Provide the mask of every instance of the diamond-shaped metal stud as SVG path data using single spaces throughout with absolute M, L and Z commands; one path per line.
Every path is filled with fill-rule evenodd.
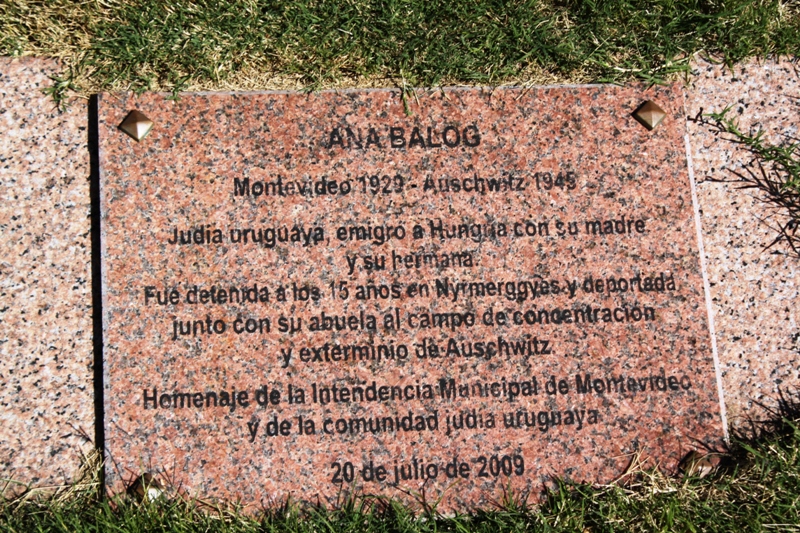
M 711 453 L 702 453 L 695 450 L 686 455 L 679 466 L 685 476 L 696 476 L 702 478 L 706 477 L 719 467 L 722 458 L 717 454 Z
M 633 114 L 634 118 L 649 130 L 652 130 L 660 124 L 666 116 L 666 112 L 655 103 L 648 100 L 641 105 Z
M 164 485 L 150 473 L 145 473 L 134 480 L 127 490 L 128 494 L 134 497 L 140 502 L 152 502 L 160 498 L 164 495 Z
M 145 138 L 150 132 L 153 126 L 153 122 L 146 116 L 137 110 L 134 110 L 130 112 L 119 126 L 120 129 L 138 142 Z

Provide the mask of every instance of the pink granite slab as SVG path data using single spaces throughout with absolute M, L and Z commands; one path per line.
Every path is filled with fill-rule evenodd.
M 94 401 L 92 379 L 92 349 L 89 164 L 86 100 L 74 100 L 66 112 L 56 110 L 52 99 L 41 92 L 53 83 L 49 77 L 59 69 L 53 60 L 0 58 L 0 197 L 0 328 L 0 473 L 0 492 L 7 497 L 28 486 L 39 487 L 68 483 L 80 466 L 82 454 L 92 449 L 89 439 L 94 437 Z
M 607 482 L 620 475 L 636 453 L 670 471 L 690 449 L 719 444 L 723 431 L 686 158 L 683 97 L 679 87 L 650 89 L 589 86 L 499 90 L 457 89 L 420 94 L 407 113 L 398 92 L 386 90 L 318 93 L 186 94 L 176 101 L 159 94 L 99 96 L 99 118 L 104 318 L 105 430 L 110 484 L 116 491 L 147 470 L 190 495 L 238 500 L 258 506 L 293 500 L 333 503 L 350 491 L 388 495 L 410 502 L 442 498 L 440 510 L 464 510 L 498 501 L 509 491 L 534 498 L 556 476 L 578 481 Z M 156 124 L 148 138 L 138 143 L 116 128 L 136 108 Z M 665 122 L 651 133 L 630 116 L 648 98 L 668 111 Z M 472 294 L 437 293 L 453 283 Z M 232 304 L 233 288 L 250 296 Z M 190 243 L 180 244 L 180 231 L 188 231 Z
M 776 237 L 770 211 L 760 191 L 741 189 L 733 173 L 752 160 L 752 155 L 701 123 L 690 120 L 688 124 L 700 207 L 708 273 L 712 297 L 718 350 L 723 380 L 725 401 L 731 424 L 737 428 L 765 415 L 762 405 L 774 409 L 780 391 L 794 395 L 800 383 L 800 260 L 792 256 L 785 242 L 764 250 Z M 738 119 L 741 131 L 752 133 L 763 130 L 769 143 L 800 142 L 800 78 L 795 62 L 770 60 L 753 61 L 737 66 L 733 72 L 723 66 L 696 62 L 686 110 L 691 118 L 703 113 L 719 112 L 731 106 L 729 117 Z

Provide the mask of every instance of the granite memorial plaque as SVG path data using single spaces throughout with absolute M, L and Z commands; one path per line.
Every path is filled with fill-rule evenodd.
M 104 309 L 105 431 L 110 483 L 118 488 L 148 471 L 191 495 L 236 500 L 259 506 L 293 500 L 333 503 L 348 491 L 441 502 L 440 510 L 464 510 L 496 502 L 509 492 L 536 497 L 555 477 L 605 483 L 620 475 L 635 455 L 670 471 L 691 450 L 720 443 L 724 430 L 706 304 L 684 136 L 683 98 L 678 87 L 651 89 L 589 86 L 524 89 L 451 89 L 421 94 L 405 106 L 397 90 L 317 93 L 184 94 L 177 102 L 162 94 L 100 96 L 99 117 Z M 632 116 L 646 101 L 654 101 L 667 117 L 651 131 Z M 134 110 L 153 123 L 139 142 L 118 128 Z M 125 131 L 146 132 L 128 120 Z

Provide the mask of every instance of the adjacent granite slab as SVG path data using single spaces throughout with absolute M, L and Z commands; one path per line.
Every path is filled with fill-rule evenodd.
M 651 89 L 588 86 L 498 90 L 458 89 L 421 94 L 408 113 L 398 92 L 385 90 L 326 93 L 183 94 L 178 102 L 159 94 L 99 96 L 99 119 L 104 309 L 105 430 L 110 484 L 118 489 L 147 470 L 189 494 L 265 505 L 291 499 L 333 502 L 345 491 L 383 494 L 408 500 L 443 498 L 440 509 L 466 509 L 498 501 L 506 491 L 536 495 L 557 476 L 580 481 L 610 482 L 640 453 L 669 470 L 692 448 L 718 444 L 724 432 L 710 339 L 684 139 L 685 115 L 680 87 Z M 667 111 L 666 121 L 651 133 L 630 115 L 650 98 Z M 138 143 L 117 128 L 133 109 L 154 122 L 150 135 Z
M 57 110 L 52 99 L 41 91 L 53 84 L 49 76 L 59 71 L 56 61 L 30 58 L 16 59 L 0 58 L 0 184 L 3 201 L 0 207 L 0 377 L 0 460 L 1 496 L 10 496 L 29 486 L 42 487 L 68 483 L 81 464 L 82 454 L 93 449 L 94 419 L 90 218 L 89 153 L 87 146 L 87 101 L 75 99 L 64 113 Z
M 741 131 L 753 134 L 763 129 L 766 142 L 776 144 L 800 142 L 800 81 L 796 62 L 769 60 L 737 65 L 733 72 L 721 65 L 699 62 L 695 64 L 687 103 L 688 123 L 703 229 L 708 275 L 710 281 L 719 356 L 723 378 L 725 400 L 731 424 L 735 427 L 746 426 L 751 419 L 760 419 L 767 415 L 762 407 L 775 408 L 780 392 L 795 394 L 800 383 L 800 262 L 783 242 L 766 249 L 775 239 L 775 213 L 767 204 L 761 191 L 742 188 L 734 174 L 752 161 L 752 154 L 727 140 L 732 136 L 721 134 L 697 119 L 708 113 L 719 113 L 730 106 L 728 117 L 738 120 Z

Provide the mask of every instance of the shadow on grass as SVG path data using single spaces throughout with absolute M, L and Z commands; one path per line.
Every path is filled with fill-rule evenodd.
M 754 133 L 745 133 L 740 130 L 737 121 L 728 117 L 729 107 L 718 113 L 699 114 L 691 120 L 708 128 L 718 134 L 723 134 L 728 141 L 741 147 L 749 156 L 749 160 L 743 161 L 739 170 L 729 169 L 733 177 L 713 180 L 736 185 L 738 189 L 759 191 L 766 206 L 766 213 L 760 220 L 776 233 L 773 241 L 765 245 L 765 251 L 781 243 L 785 243 L 793 256 L 800 258 L 800 139 L 787 138 L 782 144 L 776 145 L 766 142 L 764 130 L 759 130 Z

